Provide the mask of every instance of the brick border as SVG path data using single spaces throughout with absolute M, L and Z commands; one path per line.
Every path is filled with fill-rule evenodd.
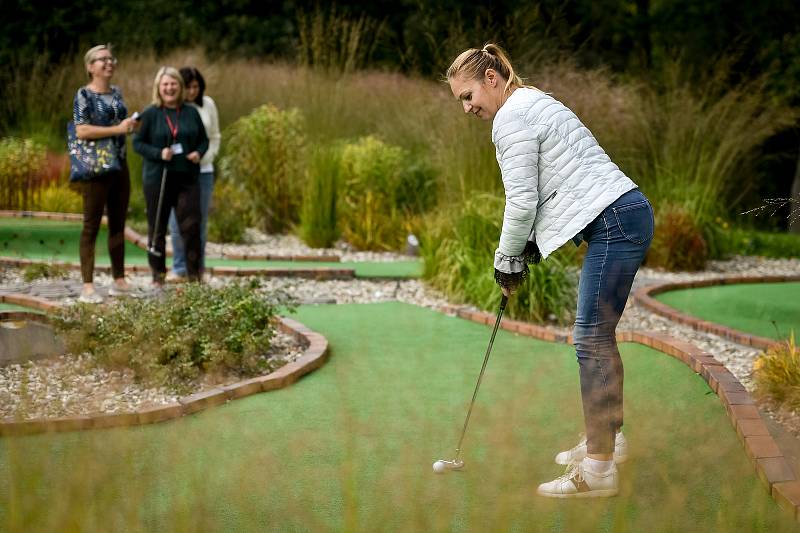
M 341 257 L 337 255 L 284 255 L 262 254 L 237 254 L 222 252 L 222 259 L 244 260 L 284 261 L 323 262 L 341 262 Z M 0 210 L 0 217 L 45 219 L 63 221 L 83 221 L 83 214 L 30 211 Z M 125 239 L 143 250 L 147 250 L 147 238 L 126 225 L 124 233 Z M 107 224 L 107 218 L 103 215 L 102 222 Z M 172 257 L 172 252 L 168 251 L 167 255 Z
M 718 335 L 734 342 L 763 350 L 778 344 L 776 340 L 749 334 L 723 325 L 703 320 L 681 312 L 655 299 L 655 295 L 673 290 L 687 289 L 723 285 L 749 283 L 775 283 L 800 281 L 800 275 L 796 276 L 733 276 L 681 282 L 668 282 L 640 288 L 635 291 L 633 295 L 635 301 L 650 311 L 667 318 L 672 321 L 689 326 L 696 330 Z
M 728 416 L 758 477 L 778 504 L 792 514 L 796 521 L 800 522 L 800 481 L 796 479 L 794 472 L 769 432 L 749 393 L 731 372 L 709 352 L 704 351 L 690 343 L 661 333 L 635 330 L 617 332 L 617 342 L 633 342 L 645 345 L 679 360 L 703 377 L 711 389 L 716 393 L 726 410 Z M 544 327 L 530 323 L 503 319 L 500 327 L 505 330 L 546 341 L 572 343 L 571 335 L 560 334 Z M 486 325 L 493 325 L 496 319 L 495 315 L 458 306 L 442 306 L 438 310 L 446 314 Z
M 303 345 L 305 350 L 302 356 L 271 373 L 179 398 L 177 402 L 163 406 L 116 414 L 103 414 L 94 416 L 82 415 L 72 417 L 5 422 L 0 422 L 0 437 L 25 435 L 48 432 L 58 432 L 131 426 L 155 423 L 178 418 L 257 393 L 280 389 L 288 386 L 325 364 L 329 358 L 328 341 L 324 336 L 289 318 L 280 317 L 276 320 L 278 329 L 291 335 Z M 46 300 L 25 295 L 8 294 L 0 296 L 0 301 L 20 305 L 26 305 L 47 311 L 57 308 L 58 304 Z M 47 316 L 21 312 L 38 321 L 47 321 Z

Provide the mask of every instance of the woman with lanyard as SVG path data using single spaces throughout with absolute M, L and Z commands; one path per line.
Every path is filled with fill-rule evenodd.
M 152 104 L 142 113 L 140 131 L 135 135 L 133 144 L 135 151 L 143 157 L 143 187 L 146 204 L 149 230 L 149 261 L 155 287 L 162 287 L 166 273 L 165 248 L 166 229 L 170 211 L 174 208 L 182 238 L 185 244 L 187 277 L 191 281 L 200 281 L 200 192 L 198 180 L 201 158 L 208 148 L 209 142 L 200 116 L 195 108 L 183 105 L 184 86 L 182 78 L 177 70 L 171 67 L 161 67 L 154 80 Z

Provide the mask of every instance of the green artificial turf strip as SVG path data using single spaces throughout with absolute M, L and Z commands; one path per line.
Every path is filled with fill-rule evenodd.
M 657 295 L 656 299 L 687 314 L 752 334 L 773 339 L 787 339 L 793 330 L 796 334 L 800 333 L 800 282 L 781 283 L 736 284 L 670 291 Z
M 576 359 L 570 347 L 499 332 L 464 444 L 465 471 L 439 476 L 432 473 L 433 460 L 452 457 L 490 333 L 490 328 L 406 304 L 380 304 L 301 307 L 296 318 L 330 339 L 331 361 L 287 389 L 252 396 L 187 418 L 154 426 L 1 439 L 0 446 L 0 522 L 9 530 L 41 531 L 69 527 L 77 530 L 340 531 L 794 531 L 796 526 L 789 514 L 779 509 L 757 478 L 718 399 L 702 379 L 677 360 L 636 344 L 621 347 L 626 366 L 626 430 L 633 457 L 621 467 L 621 496 L 597 500 L 551 500 L 535 496 L 535 486 L 563 472 L 552 460 L 556 451 L 575 444 L 582 423 Z
M 32 219 L 0 218 L 0 255 L 40 260 L 55 260 L 79 263 L 79 241 L 82 224 L 74 222 L 53 221 Z M 392 262 L 327 262 L 273 261 L 218 259 L 207 258 L 207 266 L 227 266 L 255 268 L 281 268 L 285 269 L 322 268 L 354 269 L 357 277 L 369 277 L 410 278 L 419 277 L 422 272 L 422 262 L 415 260 Z M 109 265 L 110 261 L 107 248 L 107 229 L 102 227 L 98 236 L 96 247 L 96 261 L 98 265 Z M 126 241 L 126 264 L 147 264 L 147 255 L 145 251 Z M 167 264 L 171 265 L 171 259 L 167 258 Z
M 37 313 L 41 313 L 43 312 L 32 308 L 14 304 L 0 303 L 0 311 L 19 311 Z

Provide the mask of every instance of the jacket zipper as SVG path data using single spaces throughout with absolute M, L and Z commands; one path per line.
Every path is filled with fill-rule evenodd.
M 538 209 L 542 207 L 556 196 L 557 192 L 557 190 L 552 193 L 536 207 Z

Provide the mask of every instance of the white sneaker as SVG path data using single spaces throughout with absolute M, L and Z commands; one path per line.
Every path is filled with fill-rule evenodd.
M 103 298 L 97 291 L 88 292 L 83 291 L 77 300 L 82 303 L 94 304 L 98 304 L 103 302 Z
M 550 482 L 539 485 L 537 492 L 541 496 L 557 498 L 573 498 L 610 497 L 618 494 L 618 475 L 616 464 L 612 462 L 611 466 L 607 472 L 598 474 L 592 471 L 581 461 L 568 466 L 565 474 Z
M 569 450 L 558 453 L 555 458 L 556 464 L 566 465 L 582 461 L 587 456 L 587 438 L 584 436 L 577 446 Z M 628 449 L 627 442 L 622 432 L 617 432 L 615 439 L 615 444 L 613 458 L 614 462 L 618 464 L 625 462 L 628 458 Z

